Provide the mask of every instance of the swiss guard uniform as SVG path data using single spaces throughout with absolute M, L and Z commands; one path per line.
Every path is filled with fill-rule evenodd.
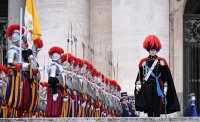
M 47 102 L 47 93 L 48 83 L 46 82 L 40 82 L 40 102 L 37 108 L 40 113 L 41 118 L 42 117 L 45 117 L 46 108 Z
M 128 97 L 127 92 L 122 92 L 121 95 L 121 99 L 120 100 L 123 112 L 122 115 L 122 117 L 130 117 L 128 105 L 127 100 L 127 95 Z
M 46 116 L 49 117 L 59 117 L 61 114 L 62 101 L 63 95 L 62 93 L 63 89 L 61 85 L 60 86 L 60 81 L 59 81 L 57 76 L 61 74 L 62 74 L 62 70 L 63 70 L 61 65 L 60 64 L 60 60 L 61 56 L 64 52 L 64 50 L 62 48 L 55 46 L 51 48 L 50 47 L 49 53 L 48 51 L 50 58 L 51 56 L 52 61 L 50 65 L 48 70 L 49 78 L 48 82 L 49 86 L 47 90 L 47 99 Z
M 71 54 L 67 53 L 69 54 L 66 54 L 62 55 L 61 62 L 63 67 L 65 68 L 66 72 L 66 76 L 64 80 L 65 81 L 63 95 L 63 100 L 61 113 L 61 117 L 70 117 L 70 113 L 72 100 L 71 95 L 72 91 L 70 90 L 73 89 L 72 77 L 71 66 L 73 62 L 73 58 Z
M 147 112 L 149 117 L 159 117 L 161 113 L 162 114 L 167 114 L 175 112 L 180 111 L 180 107 L 176 92 L 171 74 L 169 68 L 169 67 L 165 59 L 157 56 L 158 55 L 149 55 L 148 57 L 141 60 L 139 64 L 139 73 L 135 83 L 136 88 L 135 91 L 135 100 L 136 104 L 135 104 L 137 112 L 138 111 L 142 111 Z M 150 35 L 148 36 L 147 36 L 143 44 L 143 46 L 146 50 L 150 52 L 154 51 L 159 52 L 162 46 L 158 38 L 154 35 Z
M 41 76 L 40 75 L 40 70 L 44 69 L 42 68 L 44 67 L 39 67 L 39 65 L 36 61 L 36 57 L 39 50 L 40 49 L 43 47 L 43 41 L 39 38 L 37 38 L 34 42 L 33 49 L 25 49 L 22 51 L 22 55 L 24 62 L 31 64 L 29 68 L 24 70 L 23 73 L 23 94 L 22 107 L 21 109 L 28 112 L 28 113 L 32 113 L 32 112 L 36 111 L 37 107 L 39 104 L 40 95 L 39 92 L 39 84 Z M 28 48 L 28 45 L 25 47 Z
M 10 69 L 10 73 L 8 75 L 8 80 L 7 84 L 5 100 L 7 105 L 14 110 L 20 107 L 20 106 L 22 102 L 22 88 L 23 90 L 22 76 L 22 74 L 20 78 L 20 70 L 23 69 L 28 68 L 29 64 L 27 63 L 25 63 L 19 62 L 20 46 L 20 42 L 19 44 L 20 38 L 20 25 L 16 24 L 13 24 L 8 27 L 6 34 L 7 38 L 11 40 L 12 44 L 10 47 L 10 48 L 7 53 L 7 61 L 6 68 Z M 26 29 L 22 28 L 22 43 L 24 42 L 23 37 L 25 30 Z M 12 111 L 14 117 L 14 115 L 15 111 Z

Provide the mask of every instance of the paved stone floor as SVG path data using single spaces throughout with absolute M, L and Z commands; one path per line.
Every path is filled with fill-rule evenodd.
M 4 119 L 0 119 L 0 122 L 50 122 L 48 121 L 53 122 L 103 122 L 107 121 L 112 122 L 198 122 L 200 121 L 200 117 L 191 118 L 185 117 L 181 117 L 179 118 L 22 118 L 24 119 L 20 118 L 16 118 L 12 119 L 13 118 Z

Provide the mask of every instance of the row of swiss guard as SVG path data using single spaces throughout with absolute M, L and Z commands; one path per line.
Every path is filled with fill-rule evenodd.
M 4 118 L 15 117 L 21 118 L 22 117 L 97 117 L 127 117 L 138 116 L 135 114 L 134 107 L 133 96 L 127 98 L 127 94 L 121 93 L 120 95 L 121 87 L 117 82 L 106 77 L 95 69 L 88 61 L 78 58 L 69 53 L 64 53 L 63 49 L 57 46 L 51 47 L 48 53 L 52 61 L 48 66 L 48 82 L 41 81 L 40 71 L 44 71 L 44 67 L 39 66 L 36 59 L 38 51 L 43 47 L 43 41 L 39 38 L 35 39 L 31 49 L 28 46 L 25 29 L 23 26 L 22 31 L 22 44 L 20 47 L 20 26 L 17 24 L 13 24 L 8 27 L 6 33 L 6 37 L 11 41 L 11 45 L 7 53 L 7 62 L 4 66 L 0 65 L 0 103 L 0 116 Z M 22 54 L 20 57 L 20 52 L 22 49 Z

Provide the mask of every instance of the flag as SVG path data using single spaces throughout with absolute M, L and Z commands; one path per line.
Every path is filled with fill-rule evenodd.
M 24 19 L 25 21 L 25 25 L 28 33 L 29 32 L 34 35 L 32 35 L 32 40 L 34 40 L 42 35 L 41 34 L 40 26 L 37 14 L 36 8 L 34 2 L 34 0 L 26 0 L 25 15 Z

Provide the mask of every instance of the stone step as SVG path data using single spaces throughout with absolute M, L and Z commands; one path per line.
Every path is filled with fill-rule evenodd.
M 152 117 L 150 118 L 139 118 L 141 117 L 135 118 L 128 118 L 124 117 L 122 118 L 12 118 L 0 119 L 0 122 L 14 122 L 12 121 L 19 122 L 25 122 L 23 121 L 30 122 L 28 121 L 35 122 L 66 122 L 107 122 L 105 121 L 112 122 L 199 122 L 200 120 L 200 118 L 198 117 L 187 117 L 171 118 L 165 118 L 161 117 L 157 118 Z

